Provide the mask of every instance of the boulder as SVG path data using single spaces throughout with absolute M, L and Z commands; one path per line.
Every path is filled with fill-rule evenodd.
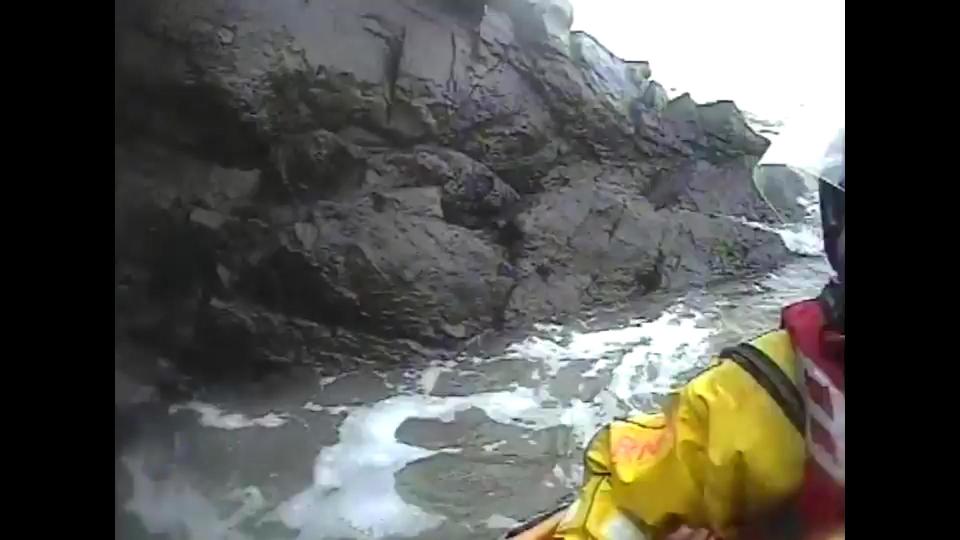
M 497 176 L 492 170 L 462 153 L 441 147 L 423 145 L 414 148 L 412 152 L 393 152 L 375 158 L 377 174 L 384 179 L 380 184 L 396 187 L 414 186 L 440 186 L 442 194 L 440 202 L 444 219 L 450 223 L 471 228 L 495 227 L 497 222 L 506 220 L 519 199 L 517 192 Z
M 669 101 L 663 111 L 663 115 L 679 132 L 679 137 L 684 140 L 710 151 L 713 155 L 732 156 L 750 156 L 759 159 L 770 145 L 769 141 L 755 132 L 747 123 L 741 111 L 730 101 L 720 101 L 701 105 L 694 102 L 688 93 Z
M 779 217 L 774 209 L 757 188 L 753 178 L 753 160 L 735 159 L 715 164 L 705 160 L 697 160 L 661 174 L 652 183 L 653 187 L 648 195 L 649 200 L 658 208 L 668 207 L 684 209 L 708 215 L 718 215 L 733 216 L 766 223 L 779 223 Z M 802 217 L 803 213 L 794 197 L 793 209 L 789 209 L 791 218 Z
M 658 209 L 647 199 L 637 196 L 623 186 L 625 176 L 601 172 L 595 176 L 541 195 L 536 203 L 517 217 L 523 238 L 518 281 L 507 308 L 507 322 L 515 322 L 529 318 L 559 320 L 599 304 L 613 304 L 660 289 L 680 289 L 750 272 L 773 269 L 788 254 L 779 235 L 721 215 L 711 216 L 683 209 L 678 205 Z
M 338 192 L 350 192 L 360 187 L 366 169 L 364 160 L 357 158 L 357 151 L 334 134 L 321 129 L 309 133 L 286 136 L 281 138 L 272 146 L 270 154 L 270 169 L 276 172 L 277 184 L 282 184 L 282 192 L 275 195 L 280 198 L 293 197 L 303 200 L 312 200 L 335 197 Z
M 352 204 L 325 202 L 317 204 L 307 219 L 277 232 L 280 247 L 257 263 L 246 282 L 238 285 L 259 292 L 261 302 L 279 311 L 307 319 L 350 328 L 366 329 L 383 336 L 412 339 L 431 344 L 444 344 L 452 337 L 471 336 L 496 325 L 513 280 L 501 273 L 506 256 L 503 248 L 467 229 L 451 225 L 442 220 L 408 213 L 389 204 L 376 209 L 372 200 L 364 199 Z M 463 324 L 466 336 L 450 336 L 447 329 Z
M 684 210 L 670 210 L 657 212 L 669 223 L 659 248 L 660 262 L 657 268 L 661 278 L 659 289 L 681 289 L 692 285 L 701 286 L 714 281 L 772 270 L 788 257 L 788 252 L 781 238 L 777 233 L 722 216 L 710 216 Z

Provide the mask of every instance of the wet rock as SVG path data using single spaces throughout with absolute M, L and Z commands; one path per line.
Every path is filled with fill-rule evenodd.
M 466 45 L 462 50 L 458 49 L 457 58 L 472 58 L 464 68 L 463 77 L 452 85 L 451 99 L 440 140 L 446 145 L 461 151 L 489 167 L 515 189 L 524 192 L 531 176 L 538 176 L 554 163 L 565 147 L 564 142 L 555 140 L 556 121 L 536 82 L 531 79 L 525 69 L 511 60 L 522 43 L 513 35 L 518 26 L 502 13 L 490 8 L 479 28 L 479 38 L 455 39 L 457 46 Z
M 673 127 L 677 129 L 680 138 L 699 147 L 707 149 L 713 155 L 744 156 L 759 159 L 769 146 L 769 141 L 752 130 L 747 123 L 742 113 L 732 101 L 719 101 L 701 105 L 695 103 L 689 94 L 683 94 L 668 103 L 663 111 L 663 117 L 673 123 Z
M 443 190 L 443 201 L 442 205 L 445 219 L 449 222 L 471 228 L 478 228 L 500 219 L 505 219 L 519 198 L 515 191 L 493 175 L 473 174 L 445 183 Z
M 440 186 L 442 190 L 441 207 L 444 219 L 450 223 L 471 228 L 489 227 L 499 219 L 506 219 L 519 199 L 518 193 L 484 165 L 462 153 L 438 147 L 421 146 L 408 153 L 394 153 L 378 158 L 378 174 L 388 179 L 386 183 L 396 186 L 417 185 Z
M 467 396 L 472 395 L 484 388 L 485 379 L 480 373 L 470 370 L 459 370 L 456 372 L 443 372 L 439 374 L 434 385 L 429 394 L 439 397 L 458 396 Z
M 350 373 L 338 377 L 332 382 L 323 386 L 312 402 L 318 405 L 323 406 L 355 405 L 373 403 L 387 398 L 392 394 L 383 377 L 373 373 L 360 371 L 362 372 Z
M 520 324 L 528 318 L 553 322 L 560 322 L 571 316 L 585 306 L 582 296 L 584 290 L 590 286 L 590 278 L 586 275 L 563 275 L 554 278 L 548 283 L 531 278 L 527 278 L 519 283 L 511 298 L 507 308 L 506 317 L 508 322 L 512 324 Z
M 454 371 L 444 371 L 439 374 L 430 393 L 436 396 L 465 396 L 483 392 L 504 391 L 518 386 L 533 387 L 537 384 L 533 377 L 536 367 L 524 359 L 505 359 L 494 361 L 470 368 L 461 368 Z
M 656 209 L 646 199 L 633 199 L 608 186 L 599 183 L 570 187 L 541 198 L 541 203 L 519 218 L 526 233 L 524 237 L 525 260 L 548 264 L 552 270 L 546 278 L 529 265 L 511 296 L 507 311 L 507 319 L 529 316 L 552 319 L 568 316 L 592 305 L 622 302 L 633 296 L 659 289 L 681 288 L 747 272 L 773 269 L 788 254 L 779 235 L 720 216 L 714 217 L 679 209 Z
M 381 212 L 387 204 L 394 205 L 395 209 L 414 215 L 438 219 L 443 219 L 442 200 L 442 190 L 438 187 L 424 187 L 420 188 L 403 188 L 378 192 L 375 194 L 383 200 L 379 210 L 374 202 L 374 209 Z
M 686 209 L 707 215 L 721 215 L 736 216 L 756 221 L 771 223 L 779 222 L 776 214 L 769 203 L 765 201 L 753 181 L 753 164 L 742 160 L 734 160 L 719 165 L 701 159 L 664 174 L 654 182 L 654 187 L 648 195 L 649 200 L 658 208 L 667 207 Z M 790 217 L 802 216 L 802 211 L 794 198 Z
M 257 266 L 255 277 L 270 280 L 279 288 L 263 298 L 265 302 L 304 318 L 354 328 L 368 328 L 382 335 L 436 344 L 446 343 L 445 325 L 463 325 L 466 335 L 474 335 L 491 326 L 499 306 L 503 305 L 512 281 L 498 272 L 505 257 L 503 250 L 470 230 L 452 226 L 442 221 L 387 208 L 379 213 L 365 201 L 354 205 L 323 203 L 316 205 L 309 221 L 321 232 L 313 245 L 303 246 L 288 229 L 279 235 L 284 247 Z
M 480 334 L 536 319 L 559 319 L 589 305 L 717 278 L 775 263 L 779 253 L 763 234 L 723 225 L 708 235 L 702 222 L 681 211 L 769 220 L 748 187 L 751 169 L 769 143 L 751 130 L 731 101 L 699 105 L 685 95 L 669 102 L 647 63 L 619 60 L 588 34 L 569 31 L 573 13 L 567 0 L 383 2 L 372 0 L 193 2 L 133 0 L 116 4 L 116 335 L 178 360 L 207 365 L 209 373 L 233 371 L 232 364 L 315 363 L 348 367 L 360 356 L 373 361 L 407 361 L 423 346 L 451 348 Z
M 583 70 L 585 79 L 590 87 L 595 89 L 602 98 L 613 106 L 619 108 L 621 113 L 626 114 L 629 106 L 636 101 L 643 98 L 649 84 L 649 64 L 644 70 L 639 66 L 633 66 L 616 57 L 594 38 L 585 32 L 574 32 L 571 36 L 570 54 L 573 59 Z
M 457 447 L 461 448 L 469 446 L 475 449 L 504 439 L 509 436 L 518 436 L 517 430 L 509 426 L 493 422 L 481 409 L 473 407 L 456 413 L 451 422 L 434 419 L 411 418 L 404 421 L 397 430 L 396 435 L 398 441 L 430 449 L 437 449 Z
M 354 155 L 359 151 L 353 149 L 332 133 L 321 129 L 310 133 L 287 136 L 273 145 L 271 149 L 271 167 L 275 171 L 282 186 L 276 186 L 275 190 L 284 190 L 288 193 L 277 193 L 278 197 L 293 196 L 299 199 L 331 198 L 336 196 L 338 192 L 350 192 L 360 188 L 363 175 L 366 171 L 365 162 Z
M 459 449 L 459 454 L 479 460 L 497 460 L 513 463 L 517 460 L 537 460 L 569 455 L 574 449 L 570 426 L 555 426 L 539 429 L 531 429 L 520 426 L 494 422 L 481 409 L 473 407 L 457 413 L 450 422 L 437 419 L 412 418 L 404 421 L 395 433 L 400 442 L 434 450 L 454 448 Z
M 277 366 L 313 365 L 323 367 L 330 373 L 338 374 L 358 367 L 357 358 L 364 358 L 370 362 L 389 364 L 395 363 L 416 364 L 440 355 L 415 341 L 400 339 L 386 339 L 360 331 L 325 325 L 306 319 L 287 316 L 255 304 L 227 302 L 214 298 L 204 308 L 198 322 L 200 330 L 194 355 L 201 356 L 205 364 L 215 364 L 241 373 L 253 367 L 265 364 L 273 364 Z
M 661 288 L 671 289 L 703 284 L 737 275 L 769 270 L 775 267 L 789 255 L 781 238 L 777 234 L 724 217 L 713 217 L 683 210 L 668 210 L 645 216 L 629 214 L 622 221 L 616 237 L 628 254 L 631 243 L 635 250 L 640 248 L 629 232 L 660 227 L 663 235 L 656 256 L 655 266 L 651 269 Z
M 558 481 L 553 472 L 553 463 L 549 458 L 533 459 L 514 458 L 509 462 L 474 459 L 461 455 L 440 454 L 414 462 L 397 473 L 397 491 L 403 499 L 430 512 L 446 516 L 454 522 L 480 524 L 495 512 L 521 521 L 540 510 L 538 501 L 558 499 L 569 489 Z

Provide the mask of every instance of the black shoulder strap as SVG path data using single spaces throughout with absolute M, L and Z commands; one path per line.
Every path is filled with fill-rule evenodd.
M 563 496 L 558 502 L 554 509 L 539 514 L 532 518 L 527 522 L 517 526 L 506 533 L 502 538 L 505 539 L 512 539 L 531 529 L 560 512 L 568 508 L 574 501 L 576 497 L 575 493 L 571 492 Z
M 720 353 L 720 357 L 730 359 L 750 374 L 767 392 L 778 405 L 789 420 L 801 434 L 805 434 L 805 406 L 801 393 L 794 383 L 766 353 L 749 343 L 743 343 L 737 346 L 725 349 Z

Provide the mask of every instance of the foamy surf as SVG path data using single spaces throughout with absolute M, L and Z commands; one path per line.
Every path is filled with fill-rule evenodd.
M 315 462 L 313 486 L 278 506 L 274 516 L 286 526 L 300 531 L 301 540 L 352 537 L 359 534 L 376 538 L 392 535 L 413 537 L 440 524 L 443 519 L 404 501 L 395 490 L 395 474 L 412 462 L 439 453 L 397 441 L 396 432 L 407 419 L 437 419 L 447 422 L 453 421 L 455 413 L 474 407 L 482 409 L 493 421 L 533 428 L 547 427 L 561 423 L 560 413 L 544 407 L 536 392 L 528 388 L 519 388 L 513 391 L 480 393 L 471 396 L 439 397 L 424 395 L 395 396 L 369 406 L 353 408 L 339 430 L 340 440 L 336 445 L 322 449 Z
M 610 388 L 617 397 L 635 408 L 640 408 L 635 405 L 637 396 L 665 395 L 673 391 L 681 374 L 706 362 L 707 341 L 713 330 L 697 326 L 702 317 L 699 313 L 683 316 L 673 310 L 668 310 L 663 316 L 642 326 L 643 335 L 650 337 L 647 344 L 635 346 L 622 358 L 614 370 Z
M 426 369 L 417 384 L 420 394 L 396 396 L 368 406 L 353 408 L 340 429 L 340 440 L 336 445 L 322 449 L 316 461 L 313 486 L 280 505 L 273 515 L 288 527 L 300 531 L 300 540 L 334 538 L 363 534 L 374 538 L 392 535 L 413 537 L 441 524 L 441 518 L 402 500 L 396 490 L 394 475 L 412 462 L 436 454 L 438 450 L 428 450 L 397 441 L 396 432 L 406 419 L 435 419 L 450 423 L 457 412 L 479 407 L 494 422 L 535 430 L 560 425 L 570 426 L 576 446 L 582 447 L 601 425 L 623 410 L 622 403 L 632 403 L 637 393 L 669 393 L 678 374 L 701 364 L 710 330 L 697 327 L 699 316 L 679 307 L 650 322 L 636 322 L 624 328 L 578 333 L 547 332 L 548 337 L 531 336 L 508 348 L 505 358 L 524 358 L 532 363 L 548 362 L 550 375 L 574 361 L 593 361 L 614 372 L 609 390 L 590 401 L 571 399 L 566 406 L 546 405 L 552 398 L 545 383 L 535 389 L 519 387 L 506 391 L 479 393 L 467 396 L 436 397 L 428 395 L 436 381 L 437 366 Z M 579 474 L 568 474 L 561 469 L 556 481 L 574 486 Z M 489 452 L 501 447 L 506 441 L 498 441 L 483 447 Z M 609 399 L 612 392 L 620 401 Z
M 139 516 L 145 528 L 152 534 L 165 534 L 177 538 L 187 538 L 191 540 L 211 539 L 234 540 L 252 540 L 250 536 L 234 529 L 237 525 L 263 508 L 264 500 L 258 489 L 252 486 L 231 494 L 234 501 L 242 503 L 240 508 L 223 516 L 211 500 L 196 489 L 185 479 L 175 474 L 156 481 L 148 475 L 144 460 L 137 456 L 128 456 L 121 459 L 132 479 L 133 491 L 131 499 L 124 505 L 127 510 Z
M 192 540 L 215 538 L 242 540 L 252 537 L 243 527 L 273 525 L 292 530 L 298 539 L 323 540 L 346 538 L 420 537 L 455 518 L 422 508 L 400 496 L 395 477 L 412 463 L 443 453 L 463 454 L 467 446 L 421 448 L 412 440 L 398 441 L 397 429 L 408 419 L 431 419 L 446 423 L 457 421 L 456 413 L 479 407 L 492 422 L 523 428 L 522 441 L 540 429 L 567 425 L 570 440 L 555 441 L 563 451 L 553 454 L 544 446 L 544 459 L 556 459 L 554 472 L 539 482 L 557 489 L 575 489 L 580 476 L 579 453 L 599 427 L 614 417 L 635 412 L 654 412 L 657 397 L 667 395 L 706 365 L 719 331 L 727 342 L 749 338 L 748 334 L 775 325 L 781 305 L 816 291 L 822 265 L 812 260 L 799 260 L 761 280 L 693 291 L 652 320 L 635 320 L 617 328 L 577 331 L 554 325 L 539 326 L 537 334 L 513 343 L 503 355 L 460 359 L 461 369 L 493 365 L 497 360 L 525 361 L 536 375 L 532 388 L 515 383 L 506 389 L 453 396 L 430 395 L 437 389 L 439 375 L 457 376 L 457 365 L 442 362 L 410 372 L 405 386 L 393 389 L 397 394 L 380 401 L 359 405 L 320 405 L 316 396 L 293 406 L 312 415 L 343 417 L 335 443 L 318 449 L 309 487 L 279 500 L 265 501 L 255 495 L 268 492 L 263 485 L 244 488 L 246 508 L 241 512 L 218 501 L 184 478 L 150 479 L 135 455 L 124 459 L 134 479 L 134 495 L 126 508 L 140 517 L 151 532 L 164 532 Z M 292 413 L 278 411 L 256 418 L 225 411 L 215 405 L 196 401 L 171 407 L 171 411 L 195 411 L 197 424 L 205 428 L 232 430 L 280 426 Z M 492 459 L 519 441 L 500 437 L 483 441 L 473 449 Z M 576 375 L 574 396 L 561 399 L 551 393 L 562 369 L 569 379 L 571 368 Z M 499 530 L 508 520 L 482 515 L 472 526 Z M 602 385 L 597 391 L 582 393 L 584 385 Z M 744 289 L 753 289 L 749 300 L 742 297 Z
M 241 429 L 253 427 L 274 428 L 284 425 L 287 421 L 284 415 L 269 413 L 260 417 L 251 418 L 239 413 L 227 413 L 218 407 L 214 405 L 197 401 L 193 401 L 183 404 L 169 406 L 169 410 L 171 414 L 184 410 L 192 410 L 200 415 L 199 422 L 203 426 L 229 430 Z

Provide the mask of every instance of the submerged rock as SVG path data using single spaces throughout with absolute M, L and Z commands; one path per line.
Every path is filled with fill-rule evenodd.
M 769 143 L 751 130 L 732 101 L 698 106 L 687 94 L 669 102 L 646 62 L 623 62 L 586 34 L 569 31 L 573 13 L 567 0 L 382 2 L 378 0 L 197 1 L 133 0 L 116 4 L 116 306 L 119 337 L 195 363 L 342 362 L 351 355 L 403 362 L 433 347 L 448 348 L 501 325 L 564 317 L 588 306 L 775 266 L 786 254 L 777 236 L 726 219 L 771 220 L 752 187 L 751 170 Z
M 456 522 L 472 523 L 480 522 L 493 513 L 509 507 L 508 517 L 522 520 L 542 510 L 542 500 L 558 500 L 570 489 L 554 475 L 554 461 L 557 457 L 555 440 L 564 436 L 553 433 L 544 440 L 526 439 L 515 442 L 518 448 L 528 448 L 527 455 L 520 455 L 510 463 L 499 462 L 472 455 L 438 454 L 416 461 L 397 473 L 397 491 L 404 500 L 432 513 L 450 516 Z M 550 432 L 562 432 L 564 428 L 554 428 Z

